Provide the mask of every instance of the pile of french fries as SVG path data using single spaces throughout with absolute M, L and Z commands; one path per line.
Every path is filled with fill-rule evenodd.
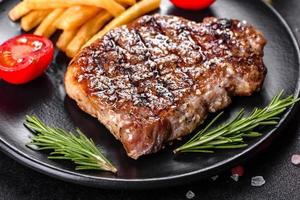
M 141 16 L 158 8 L 160 4 L 160 0 L 142 0 L 137 2 L 136 0 L 23 0 L 18 4 L 8 13 L 11 20 L 15 21 L 20 19 L 21 28 L 25 31 L 30 31 L 36 28 L 33 33 L 39 35 L 50 38 L 57 30 L 63 30 L 55 45 L 61 50 L 65 52 L 68 57 L 72 58 L 79 52 L 81 48 L 93 42 L 97 39 L 100 38 L 113 28 L 126 24 Z

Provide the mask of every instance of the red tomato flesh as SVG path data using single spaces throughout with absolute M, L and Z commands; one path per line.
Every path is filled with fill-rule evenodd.
M 6 81 L 13 84 L 22 84 L 30 81 L 36 78 L 42 74 L 48 67 L 53 58 L 54 48 L 52 42 L 46 38 L 30 34 L 24 34 L 11 39 L 3 43 L 0 47 L 0 77 Z
M 192 10 L 196 10 L 208 8 L 215 0 L 171 0 L 172 3 L 176 6 L 183 9 Z

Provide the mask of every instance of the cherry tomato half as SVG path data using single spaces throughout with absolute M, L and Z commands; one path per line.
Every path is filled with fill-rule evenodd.
M 193 10 L 197 10 L 207 8 L 216 0 L 171 0 L 172 3 L 176 6 L 183 9 Z
M 54 48 L 52 42 L 46 38 L 40 36 L 29 34 L 25 34 L 13 38 L 3 43 L 0 47 L 0 77 L 6 81 L 13 84 L 22 84 L 30 81 L 36 78 L 42 74 L 46 70 L 50 63 L 53 57 L 54 52 Z

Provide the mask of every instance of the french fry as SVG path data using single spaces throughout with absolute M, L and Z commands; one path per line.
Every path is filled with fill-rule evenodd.
M 136 0 L 118 0 L 116 1 L 122 5 L 129 5 L 130 6 L 135 4 L 136 2 Z
M 104 9 L 111 13 L 112 15 L 117 16 L 121 14 L 121 13 L 125 11 L 125 8 L 114 0 L 23 0 L 25 1 L 27 6 L 32 9 L 44 9 L 55 8 L 68 7 L 82 5 L 99 7 Z M 131 1 L 133 0 L 129 0 L 127 1 Z
M 60 36 L 56 44 L 57 47 L 61 50 L 65 52 L 67 47 L 69 43 L 73 38 L 76 35 L 77 29 L 72 29 L 74 30 L 64 30 L 62 34 Z
M 96 7 L 86 6 L 72 6 L 65 11 L 56 22 L 56 26 L 58 29 L 69 30 L 77 29 L 78 28 L 88 20 L 97 14 L 101 9 Z
M 59 8 L 54 10 L 50 13 L 49 13 L 43 21 L 38 27 L 35 31 L 34 34 L 44 36 L 49 38 L 56 30 L 55 22 L 64 11 L 66 9 L 62 8 Z
M 74 57 L 76 54 L 84 44 L 106 24 L 113 16 L 109 13 L 105 11 L 103 11 L 98 14 L 98 15 L 91 19 L 82 26 L 79 30 L 76 35 L 68 45 L 66 49 L 66 53 L 68 57 Z
M 101 38 L 108 32 L 112 29 L 119 26 L 126 24 L 143 15 L 158 8 L 160 4 L 160 0 L 142 0 L 128 9 L 119 16 L 115 18 L 99 32 L 90 39 L 83 47 L 84 47 L 90 44 L 99 38 Z
M 29 9 L 24 1 L 23 1 L 19 3 L 14 7 L 14 8 L 10 10 L 9 14 L 8 14 L 10 19 L 14 21 L 18 20 L 19 19 L 27 14 L 32 10 L 30 9 Z
M 29 31 L 41 23 L 46 16 L 52 11 L 50 10 L 34 10 L 36 11 L 32 11 L 21 19 L 21 26 L 23 30 L 28 31 Z

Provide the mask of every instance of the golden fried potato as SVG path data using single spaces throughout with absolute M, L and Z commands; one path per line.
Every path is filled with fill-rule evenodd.
M 34 34 L 39 35 L 50 38 L 51 36 L 56 30 L 55 22 L 59 17 L 65 10 L 64 8 L 57 8 L 47 15 L 45 19 L 43 21 L 38 27 L 35 31 Z
M 130 6 L 135 4 L 136 2 L 136 0 L 115 0 L 122 5 L 129 5 Z
M 79 30 L 76 35 L 68 45 L 66 49 L 66 53 L 68 57 L 74 57 L 76 54 L 85 43 L 95 34 L 113 17 L 111 14 L 106 11 L 102 11 L 104 12 L 100 12 L 98 15 L 91 19 L 82 26 Z
M 23 0 L 25 1 L 27 6 L 32 9 L 44 9 L 55 8 L 68 7 L 82 5 L 99 7 L 104 9 L 111 13 L 112 15 L 117 16 L 121 14 L 121 13 L 125 11 L 125 8 L 114 0 Z
M 84 46 L 86 46 L 90 44 L 99 38 L 101 38 L 108 32 L 112 29 L 119 26 L 126 24 L 141 16 L 158 8 L 160 4 L 160 0 L 142 0 L 128 9 L 119 16 L 114 19 L 99 32 L 88 41 Z
M 41 23 L 44 19 L 51 11 L 52 10 L 34 10 L 36 11 L 32 11 L 21 19 L 21 26 L 23 30 L 28 31 L 29 31 Z
M 60 36 L 56 44 L 57 47 L 61 50 L 65 52 L 68 45 L 73 38 L 76 34 L 77 33 L 77 29 L 72 29 L 74 30 L 64 30 L 62 34 Z
M 24 1 L 23 1 L 19 3 L 12 9 L 11 9 L 8 15 L 11 20 L 15 21 L 19 19 L 30 12 L 32 10 L 30 9 L 29 9 Z
M 56 22 L 56 26 L 58 29 L 69 30 L 77 29 L 78 28 L 88 20 L 93 17 L 98 13 L 99 13 L 101 9 L 97 7 L 85 6 L 72 6 L 65 11 Z

